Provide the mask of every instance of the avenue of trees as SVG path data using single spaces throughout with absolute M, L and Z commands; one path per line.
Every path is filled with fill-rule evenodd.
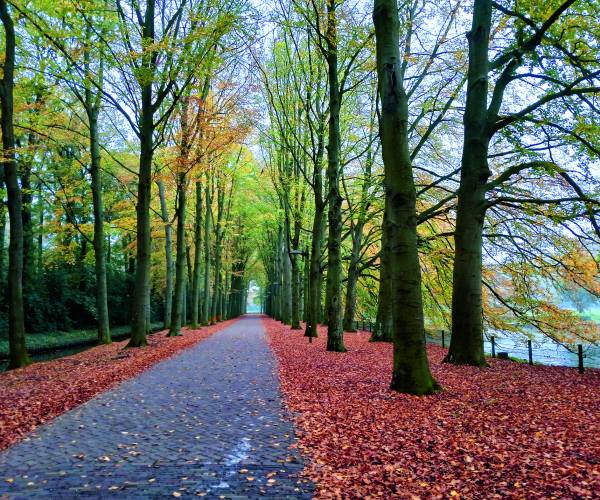
M 173 337 L 186 325 L 207 325 L 245 313 L 249 282 L 259 283 L 264 312 L 303 332 L 310 343 L 325 324 L 328 351 L 345 352 L 344 335 L 365 319 L 373 322 L 372 340 L 394 342 L 393 390 L 422 395 L 441 389 L 430 373 L 425 345 L 426 330 L 452 331 L 447 363 L 485 366 L 484 338 L 492 332 L 544 335 L 560 343 L 600 341 L 599 324 L 586 317 L 581 297 L 592 306 L 600 297 L 599 273 L 600 151 L 598 128 L 600 97 L 600 4 L 583 0 L 524 1 L 460 0 L 276 0 L 263 7 L 246 0 L 32 0 L 0 0 L 2 71 L 0 86 L 2 140 L 0 226 L 0 328 L 9 336 L 11 369 L 30 363 L 24 334 L 97 326 L 99 343 L 111 343 L 111 326 L 131 324 L 130 348 L 144 347 L 152 323 L 160 321 Z

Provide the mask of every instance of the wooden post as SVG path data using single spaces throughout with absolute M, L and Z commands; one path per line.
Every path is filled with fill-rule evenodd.
M 491 336 L 491 341 L 492 353 L 492 357 L 494 358 L 496 357 L 495 346 L 495 336 Z
M 583 349 L 582 344 L 578 344 L 578 370 L 580 374 L 583 374 L 584 372 L 583 353 Z
M 441 330 L 441 334 L 442 348 L 445 348 L 445 331 L 443 330 Z
M 529 365 L 533 365 L 532 348 L 532 344 L 531 340 L 528 340 L 527 342 L 528 348 Z

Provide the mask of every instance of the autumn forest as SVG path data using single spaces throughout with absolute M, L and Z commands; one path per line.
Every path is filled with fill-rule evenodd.
M 252 452 L 272 438 L 221 437 L 224 420 L 204 425 L 226 462 L 213 472 L 226 487 L 203 479 L 193 488 L 186 483 L 198 470 L 181 471 L 181 485 L 158 472 L 142 482 L 156 495 L 226 497 L 238 494 L 298 498 L 593 498 L 600 485 L 597 408 L 600 385 L 600 5 L 595 0 L 370 0 L 0 0 L 0 112 L 2 151 L 0 162 L 0 348 L 8 371 L 0 376 L 0 461 L 0 492 L 69 498 L 80 494 L 53 480 L 54 468 L 19 480 L 19 459 L 29 453 L 27 435 L 41 425 L 41 443 L 76 413 L 68 410 L 127 389 L 124 379 L 140 385 L 158 369 L 172 394 L 184 394 L 175 419 L 195 412 L 191 399 L 205 400 L 212 413 L 271 417 L 277 403 L 290 414 L 272 429 L 282 436 L 270 459 L 289 468 L 275 473 L 254 465 Z M 94 452 L 68 451 L 90 478 L 113 463 L 128 482 L 131 474 L 111 453 L 113 445 L 89 440 Z M 103 475 L 93 491 L 99 496 L 134 491 Z M 270 404 L 237 408 L 252 386 Z M 161 390 L 148 381 L 148 400 L 158 410 Z M 136 444 L 123 465 L 145 457 L 144 444 Z M 121 438 L 133 432 L 129 424 L 113 424 Z M 278 383 L 260 371 L 272 365 Z M 546 431 L 536 425 L 546 415 Z

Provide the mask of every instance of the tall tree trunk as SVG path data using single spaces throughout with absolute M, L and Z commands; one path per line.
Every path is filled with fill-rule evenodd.
M 302 302 L 302 312 L 303 320 L 306 324 L 308 321 L 309 298 L 310 270 L 310 264 L 308 246 L 305 249 L 305 254 L 303 260 L 303 272 L 304 276 L 303 279 Z
M 191 321 L 192 330 L 198 327 L 201 274 L 202 239 L 202 185 L 199 180 L 195 182 L 195 214 L 194 237 L 194 246 L 195 250 L 192 282 Z
M 396 391 L 420 395 L 434 393 L 439 387 L 431 375 L 426 352 L 421 285 L 421 276 L 417 245 L 416 216 L 416 193 L 409 151 L 408 132 L 408 101 L 403 85 L 399 47 L 399 29 L 398 8 L 396 0 L 375 0 L 373 14 L 376 38 L 376 56 L 379 92 L 381 100 L 380 131 L 386 191 L 386 207 L 389 217 L 389 231 L 388 235 L 390 246 L 389 265 L 392 283 L 392 306 L 394 337 L 393 372 L 391 388 Z
M 93 198 L 94 228 L 94 236 L 93 241 L 95 257 L 96 296 L 97 320 L 98 344 L 111 344 L 111 339 L 109 322 L 108 297 L 106 270 L 106 257 L 104 243 L 105 239 L 104 232 L 104 211 L 102 185 L 100 165 L 101 160 L 99 143 L 98 122 L 98 107 L 91 102 L 91 96 L 85 99 L 88 101 L 87 109 L 90 132 L 90 147 L 91 159 L 90 164 L 91 186 Z
M 488 50 L 491 22 L 492 5 L 491 0 L 475 0 L 472 25 L 468 38 L 469 42 L 469 63 L 466 108 L 464 114 L 464 129 L 463 150 L 455 232 L 455 254 L 453 276 L 452 333 L 449 350 L 445 360 L 452 363 L 482 366 L 486 364 L 483 348 L 483 317 L 481 284 L 482 280 L 482 261 L 483 227 L 486 210 L 486 195 L 485 186 L 491 173 L 488 166 L 488 156 L 489 142 L 487 114 L 488 74 L 489 69 Z
M 282 293 L 282 322 L 287 325 L 291 325 L 292 307 L 292 275 L 291 262 L 289 252 L 289 239 L 287 236 L 289 228 L 280 228 L 280 241 L 279 243 L 281 268 L 282 272 L 282 285 L 281 289 Z
M 204 240 L 204 291 L 202 315 L 201 321 L 202 325 L 208 325 L 210 321 L 209 317 L 210 311 L 210 246 L 210 234 L 212 214 L 212 208 L 210 181 L 207 174 L 207 180 L 205 188 L 205 197 L 206 205 L 204 223 L 205 223 Z
M 33 233 L 32 214 L 32 209 L 33 193 L 31 181 L 32 166 L 35 154 L 34 150 L 36 142 L 36 135 L 31 132 L 28 136 L 28 147 L 32 150 L 31 155 L 26 155 L 25 161 L 21 162 L 20 175 L 21 184 L 22 204 L 23 242 L 23 289 L 26 324 L 26 331 L 30 326 L 27 318 L 31 316 L 31 296 L 36 282 L 35 273 L 34 237 Z
M 177 225 L 176 260 L 175 267 L 176 271 L 172 315 L 172 319 L 168 336 L 170 337 L 179 335 L 183 319 L 183 306 L 186 299 L 184 290 L 186 278 L 186 252 L 185 229 L 186 202 L 187 194 L 187 182 L 185 173 L 178 174 L 177 191 L 177 211 L 176 209 Z
M 40 181 L 38 184 L 38 192 L 39 214 L 38 224 L 37 247 L 37 253 L 36 271 L 39 277 L 43 272 L 43 239 L 44 215 L 44 202 L 42 196 L 42 184 Z
M 172 226 L 169 218 L 164 183 L 158 179 L 157 184 L 159 190 L 159 194 L 161 209 L 161 217 L 163 221 L 165 230 L 165 245 L 166 267 L 166 282 L 164 303 L 165 305 L 164 328 L 170 328 L 172 315 L 173 284 L 174 278 L 174 268 L 172 252 Z
M 291 293 L 292 297 L 291 306 L 292 304 L 291 319 L 291 329 L 296 330 L 300 329 L 300 298 L 301 282 L 300 271 L 296 254 L 291 257 L 291 284 L 292 288 Z
M 221 246 L 217 235 L 215 248 L 214 271 L 214 278 L 211 311 L 211 323 L 216 323 L 220 321 L 218 308 L 221 294 Z
M 0 198 L 0 284 L 4 284 L 4 275 L 5 253 L 5 244 L 6 222 L 7 221 L 6 214 L 6 205 L 4 200 Z M 5 183 L 4 182 L 3 178 L 0 178 L 0 185 Z
M 390 270 L 389 267 L 389 245 L 387 235 L 389 231 L 387 215 L 385 212 L 384 217 L 380 255 L 380 275 L 378 295 L 378 303 L 376 320 L 370 341 L 378 341 L 393 342 L 393 337 L 392 294 Z
M 142 55 L 142 66 L 148 74 L 143 80 L 141 87 L 140 128 L 139 132 L 140 144 L 140 151 L 138 185 L 138 195 L 136 208 L 137 224 L 136 271 L 134 289 L 131 336 L 128 347 L 141 347 L 147 345 L 147 335 L 149 326 L 148 317 L 150 313 L 150 275 L 151 251 L 150 214 L 151 189 L 153 156 L 154 148 L 153 137 L 155 126 L 154 120 L 153 83 L 155 67 L 155 53 L 149 49 Z M 156 0 L 147 0 L 142 29 L 142 38 L 151 46 L 155 39 L 155 6 Z
M 328 161 L 327 172 L 329 193 L 328 224 L 328 256 L 326 289 L 327 321 L 328 330 L 327 337 L 327 351 L 345 352 L 342 324 L 341 286 L 342 278 L 341 251 L 342 221 L 341 210 L 342 200 L 339 183 L 340 159 L 340 119 L 341 97 L 338 75 L 337 30 L 336 0 L 327 0 L 327 58 L 329 81 L 329 128 L 327 154 Z
M 359 221 L 352 231 L 352 248 L 348 270 L 346 292 L 346 296 L 344 313 L 343 326 L 343 331 L 355 331 L 354 323 L 357 295 L 357 284 L 359 276 L 360 253 L 362 245 L 362 233 L 364 224 Z
M 26 349 L 24 321 L 23 286 L 23 235 L 21 190 L 19 186 L 15 153 L 13 93 L 14 89 L 15 41 L 14 23 L 8 9 L 6 0 L 0 0 L 0 16 L 5 32 L 3 75 L 0 84 L 0 109 L 1 113 L 0 122 L 2 132 L 3 156 L 1 163 L 2 171 L 7 192 L 10 227 L 8 289 L 9 315 L 8 319 L 9 337 L 9 370 L 25 366 L 31 362 Z

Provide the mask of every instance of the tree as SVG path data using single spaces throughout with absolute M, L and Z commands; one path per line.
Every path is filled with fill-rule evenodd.
M 599 71 L 589 68 L 589 54 L 580 55 L 569 50 L 568 42 L 562 42 L 565 33 L 579 28 L 568 24 L 553 33 L 562 15 L 578 1 L 568 0 L 553 5 L 549 16 L 540 22 L 528 17 L 527 12 L 514 11 L 489 0 L 475 0 L 471 29 L 468 35 L 469 47 L 469 61 L 460 180 L 456 218 L 452 313 L 452 338 L 446 361 L 457 364 L 486 365 L 483 347 L 482 264 L 483 231 L 486 213 L 490 207 L 509 199 L 488 201 L 488 194 L 521 172 L 537 168 L 559 171 L 552 162 L 541 159 L 510 165 L 502 171 L 491 181 L 492 172 L 489 165 L 490 143 L 496 134 L 514 124 L 535 118 L 535 111 L 556 101 L 600 92 L 598 81 Z M 490 60 L 490 35 L 492 27 L 492 13 L 494 8 L 516 20 L 516 40 Z M 517 110 L 509 109 L 504 116 L 500 114 L 508 86 L 529 80 L 546 82 L 539 96 L 535 94 L 532 100 Z M 566 61 L 563 74 L 549 74 L 541 63 L 541 53 L 554 50 Z M 509 200 L 515 203 L 553 204 L 553 200 L 516 198 Z M 489 100 L 490 75 L 493 71 L 498 73 Z M 570 200 L 587 198 L 573 180 L 576 197 Z M 517 71 L 527 63 L 529 71 L 522 73 Z
M 8 282 L 9 304 L 9 340 L 10 354 L 9 369 L 20 368 L 30 363 L 30 359 L 26 349 L 25 340 L 23 292 L 23 238 L 22 197 L 18 179 L 17 166 L 15 158 L 14 113 L 13 100 L 16 38 L 13 20 L 6 0 L 0 0 L 0 18 L 4 27 L 5 40 L 3 74 L 0 84 L 0 98 L 1 112 L 0 121 L 2 133 L 3 156 L 1 164 L 2 172 L 7 191 L 10 228 Z
M 393 327 L 394 331 L 394 365 L 391 388 L 398 391 L 421 395 L 432 393 L 440 388 L 430 373 L 425 345 L 424 323 L 421 290 L 421 274 L 418 256 L 416 222 L 416 194 L 408 143 L 408 100 L 403 84 L 404 78 L 402 71 L 406 66 L 400 56 L 398 32 L 399 22 L 396 2 L 392 0 L 375 0 L 373 13 L 376 41 L 377 70 L 381 108 L 379 127 L 385 172 L 386 202 L 386 224 L 384 231 L 389 239 L 389 269 L 391 277 Z

